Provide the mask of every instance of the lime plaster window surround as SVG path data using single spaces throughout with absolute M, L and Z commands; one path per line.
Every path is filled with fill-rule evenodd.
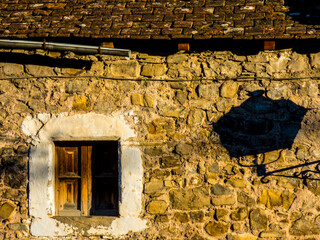
M 140 150 L 130 144 L 130 139 L 135 138 L 135 133 L 126 122 L 124 118 L 124 114 L 116 114 L 112 116 L 107 116 L 100 114 L 88 113 L 86 114 L 77 114 L 73 115 L 61 114 L 54 116 L 47 114 L 39 114 L 34 118 L 28 116 L 23 122 L 21 127 L 24 134 L 28 135 L 32 145 L 29 157 L 29 202 L 30 216 L 32 217 L 31 230 L 31 234 L 35 236 L 55 236 L 78 235 L 100 235 L 117 237 L 132 231 L 140 231 L 146 228 L 147 221 L 139 217 L 142 209 L 142 203 L 141 198 L 143 186 L 142 181 L 143 173 L 141 155 Z M 119 202 L 119 217 L 90 216 L 88 217 L 55 217 L 56 208 L 55 203 L 55 160 L 55 148 L 54 141 L 89 141 L 102 140 L 109 141 L 119 139 L 121 148 L 119 152 L 120 166 L 120 178 L 121 188 Z M 82 225 L 77 224 L 76 218 L 81 218 Z

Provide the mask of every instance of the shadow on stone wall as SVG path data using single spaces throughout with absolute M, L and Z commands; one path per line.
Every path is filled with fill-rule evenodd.
M 216 123 L 213 126 L 214 131 L 219 134 L 222 145 L 227 149 L 231 157 L 235 157 L 238 158 L 247 155 L 254 155 L 280 149 L 291 148 L 292 144 L 301 126 L 301 122 L 303 118 L 308 110 L 296 104 L 289 100 L 272 100 L 269 98 L 263 96 L 264 90 L 260 90 L 249 93 L 251 97 L 240 105 L 239 107 L 234 107 Z
M 92 62 L 93 61 L 85 60 L 70 59 L 59 57 L 60 58 L 55 58 L 47 56 L 37 55 L 30 55 L 19 53 L 11 53 L 3 52 L 1 53 L 0 54 L 0 62 L 7 63 L 28 64 L 35 65 L 52 67 L 65 68 L 71 68 L 88 70 L 91 68 Z
M 285 6 L 289 7 L 289 10 L 288 14 L 293 20 L 297 21 L 301 24 L 314 25 L 319 25 L 320 23 L 320 2 L 316 0 L 285 0 Z
M 230 157 L 238 158 L 238 164 L 242 167 L 256 168 L 257 175 L 262 177 L 261 182 L 267 182 L 267 176 L 284 177 L 302 179 L 306 185 L 311 183 L 307 181 L 320 181 L 320 161 L 318 160 L 288 167 L 279 167 L 273 170 L 267 171 L 267 165 L 277 162 L 281 157 L 276 158 L 275 160 L 267 163 L 259 161 L 261 154 L 277 150 L 287 149 L 291 149 L 292 145 L 297 134 L 301 127 L 301 123 L 308 110 L 308 109 L 297 105 L 289 100 L 273 100 L 264 96 L 264 91 L 261 90 L 248 93 L 251 97 L 239 106 L 233 108 L 216 123 L 213 126 L 213 130 L 220 135 L 221 144 L 228 150 Z M 246 159 L 250 154 L 254 159 L 250 165 Z M 289 174 L 291 170 L 295 171 L 291 174 Z

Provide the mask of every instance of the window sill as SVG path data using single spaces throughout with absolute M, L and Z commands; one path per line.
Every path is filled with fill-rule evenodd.
M 89 229 L 93 227 L 93 228 L 101 226 L 106 227 L 110 227 L 111 223 L 119 217 L 113 216 L 54 216 L 50 218 L 52 218 L 62 223 L 78 228 L 79 232 L 87 232 Z

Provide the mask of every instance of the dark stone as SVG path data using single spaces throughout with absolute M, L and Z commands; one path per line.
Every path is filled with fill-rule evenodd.
M 186 101 L 187 99 L 187 93 L 181 91 L 177 91 L 176 94 L 176 98 L 179 103 L 183 105 Z
M 213 163 L 210 167 L 209 165 L 208 171 L 209 169 L 209 172 L 214 173 L 219 173 L 219 166 L 217 162 Z
M 163 150 L 160 148 L 146 148 L 144 151 L 145 154 L 152 156 L 159 156 L 163 154 Z
M 255 209 L 250 212 L 250 228 L 253 230 L 264 230 L 267 228 L 268 220 L 268 219 L 265 213 L 262 209 Z
M 190 218 L 195 222 L 202 222 L 204 217 L 204 212 L 202 211 L 191 211 L 190 213 L 189 211 Z
M 231 194 L 230 189 L 227 188 L 219 184 L 216 184 L 211 187 L 211 192 L 215 195 L 229 195 Z
M 173 209 L 188 210 L 195 210 L 210 206 L 210 197 L 208 189 L 201 187 L 202 188 L 187 189 L 189 190 L 181 189 L 173 190 L 169 192 L 170 200 Z
M 166 168 L 177 167 L 181 165 L 181 163 L 178 157 L 174 156 L 166 156 L 161 158 L 161 167 Z
M 21 231 L 25 230 L 24 231 L 28 230 L 28 226 L 25 225 L 20 223 L 11 223 L 13 224 L 8 224 L 8 228 L 11 230 L 17 231 Z
M 183 223 L 185 223 L 189 221 L 189 215 L 188 217 L 187 213 L 176 212 L 174 215 L 174 218 L 180 222 Z
M 235 211 L 231 213 L 230 218 L 235 221 L 240 221 L 246 219 L 248 216 L 248 209 L 244 207 L 242 207 L 240 208 Z
M 237 198 L 238 202 L 244 204 L 248 206 L 253 206 L 257 203 L 256 202 L 253 198 L 250 197 L 246 194 L 242 192 L 238 192 L 237 194 Z
M 162 180 L 170 175 L 170 172 L 166 170 L 160 169 L 156 169 L 154 170 L 150 173 L 150 177 L 153 178 L 159 179 Z
M 18 154 L 27 154 L 29 150 L 29 148 L 27 146 L 23 145 L 19 145 L 16 151 L 17 151 Z
M 155 217 L 155 221 L 158 222 L 168 222 L 169 220 L 167 215 L 158 215 Z
M 192 153 L 192 149 L 193 149 L 192 145 L 185 143 L 178 143 L 180 144 L 176 145 L 175 149 L 176 153 L 178 153 L 180 155 L 187 155 Z
M 316 195 L 319 196 L 320 194 L 320 184 L 318 180 L 307 180 L 306 183 L 308 184 L 306 184 L 309 191 L 310 191 Z
M 320 234 L 320 230 L 319 226 L 316 225 L 302 217 L 303 218 L 299 219 L 293 223 L 289 230 L 289 232 L 291 235 L 300 236 L 316 234 Z
M 229 226 L 227 223 L 220 222 L 214 221 L 210 221 L 205 227 L 205 231 L 210 235 L 214 237 L 217 237 L 222 235 L 228 232 Z

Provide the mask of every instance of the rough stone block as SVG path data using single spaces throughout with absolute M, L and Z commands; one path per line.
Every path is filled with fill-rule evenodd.
M 100 75 L 98 76 L 104 75 L 105 72 L 104 67 L 105 67 L 103 62 L 98 61 L 94 61 L 91 66 L 90 70 L 91 74 Z
M 241 75 L 242 71 L 242 67 L 239 62 L 229 61 L 225 61 L 220 67 L 220 72 L 221 76 L 227 79 L 232 79 L 236 78 Z
M 16 207 L 15 205 L 9 202 L 5 202 L 7 203 L 2 204 L 0 208 L 0 219 L 5 219 L 9 218 L 14 211 Z
M 163 181 L 154 181 L 146 183 L 145 182 L 144 188 L 144 192 L 148 194 L 149 193 L 154 193 L 162 190 L 163 188 Z
M 215 212 L 215 218 L 219 221 L 228 221 L 229 217 L 229 210 L 227 209 L 221 208 L 217 208 Z
M 219 173 L 219 164 L 216 162 L 214 163 L 208 167 L 208 171 L 212 173 Z
M 84 93 L 86 91 L 88 84 L 88 82 L 86 81 L 73 79 L 71 80 L 66 82 L 66 93 L 71 93 L 69 94 L 78 93 Z
M 258 238 L 259 237 L 246 233 L 242 233 L 244 234 L 229 234 L 227 237 L 228 240 L 257 240 Z
M 185 143 L 178 143 L 180 144 L 176 145 L 175 150 L 179 155 L 187 155 L 192 153 L 193 149 L 192 145 Z
M 274 54 L 269 56 L 269 64 L 266 64 L 266 70 L 269 75 L 276 73 L 286 72 L 288 62 L 291 60 L 289 54 L 285 53 L 281 54 L 280 55 L 280 56 Z
M 292 235 L 299 236 L 303 236 L 315 234 L 319 234 L 320 232 L 320 230 L 319 225 L 315 224 L 309 220 L 304 217 L 303 217 L 299 219 L 292 224 L 289 230 L 289 233 Z
M 166 215 L 158 215 L 155 217 L 155 221 L 158 222 L 168 222 L 169 220 L 168 216 Z
M 145 106 L 144 105 L 143 96 L 142 94 L 134 93 L 131 95 L 131 101 L 133 105 Z
M 147 134 L 147 140 L 155 141 L 164 140 L 166 137 L 166 135 L 162 133 L 157 133 L 159 134 Z
M 193 222 L 202 222 L 204 218 L 204 212 L 202 211 L 191 211 L 189 212 L 190 218 Z
M 216 83 L 214 84 L 203 84 L 199 85 L 198 92 L 199 90 L 199 97 L 211 99 L 214 99 L 219 97 L 219 90 L 220 84 Z
M 294 194 L 287 191 L 283 192 L 281 191 L 277 192 L 271 189 L 264 189 L 259 199 L 259 202 L 265 205 L 270 209 L 274 207 L 281 206 L 285 208 L 285 209 L 289 209 L 293 202 L 295 198 L 296 198 Z
M 3 73 L 8 76 L 13 76 L 13 75 L 17 76 L 18 74 L 18 76 L 24 73 L 24 66 L 19 64 L 8 63 L 3 66 Z
M 161 158 L 161 167 L 166 168 L 177 167 L 181 165 L 180 159 L 175 156 L 165 156 Z
M 161 148 L 157 148 L 153 147 L 155 148 L 148 148 L 144 150 L 144 153 L 151 156 L 159 156 L 163 154 L 164 153 L 162 149 Z
M 248 185 L 247 184 L 246 180 L 242 179 L 232 178 L 233 179 L 229 179 L 228 182 L 229 183 L 234 187 L 239 188 L 244 188 Z
M 174 54 L 176 55 L 171 55 L 167 57 L 167 60 L 168 64 L 177 64 L 187 61 L 188 57 L 186 54 Z
M 269 87 L 267 92 L 267 96 L 272 99 L 274 100 L 278 100 L 283 98 L 287 96 L 289 89 L 288 91 L 288 86 L 282 83 L 271 83 Z
M 312 67 L 316 68 L 316 69 L 320 68 L 320 53 L 313 53 L 315 54 L 311 54 L 311 60 L 310 62 Z
M 188 116 L 188 124 L 191 125 L 200 125 L 204 122 L 206 114 L 205 113 L 203 110 L 194 110 L 190 111 L 190 112 Z
M 133 105 L 137 105 L 145 107 L 150 107 L 152 108 L 154 104 L 153 98 L 150 96 L 145 94 L 145 95 L 140 94 L 136 93 L 133 93 L 131 96 L 131 101 Z
M 98 112 L 110 112 L 116 108 L 115 104 L 112 102 L 106 102 L 102 101 L 100 102 L 96 102 L 94 106 L 94 110 Z
M 19 113 L 24 113 L 29 112 L 31 111 L 27 105 L 22 102 L 18 101 L 20 102 L 17 102 L 14 106 L 14 110 Z
M 187 213 L 181 212 L 183 213 L 178 212 L 174 214 L 174 218 L 178 221 L 182 223 L 185 223 L 189 221 L 189 217 Z
M 235 97 L 238 91 L 238 83 L 232 81 L 228 81 L 222 84 L 224 85 L 221 86 L 221 90 L 220 91 L 221 97 L 230 98 L 231 98 Z
M 193 99 L 195 100 L 190 100 L 189 103 L 189 107 L 192 108 L 196 108 L 206 110 L 215 110 L 214 103 L 214 101 L 207 100 L 203 99 Z
M 72 107 L 73 110 L 83 111 L 87 111 L 90 110 L 91 103 L 90 102 L 89 98 L 85 96 L 76 96 L 74 99 Z
M 201 187 L 199 188 L 189 189 L 187 190 L 183 189 L 179 189 L 170 191 L 169 196 L 170 196 L 170 200 L 173 209 L 188 210 L 195 210 L 210 206 L 210 197 L 208 189 L 204 188 L 205 187 Z
M 167 203 L 165 201 L 161 200 L 154 200 L 150 202 L 147 206 L 147 212 L 151 214 L 161 214 L 165 213 L 168 207 Z
M 211 187 L 211 192 L 215 195 L 230 195 L 231 193 L 230 189 L 229 189 L 226 187 L 220 184 L 216 184 Z
M 248 216 L 248 209 L 245 207 L 240 207 L 240 208 L 235 211 L 234 211 L 230 214 L 230 218 L 235 221 L 240 221 L 245 220 Z
M 11 230 L 18 231 L 24 231 L 28 230 L 28 226 L 20 223 L 10 223 L 12 224 L 8 224 L 8 228 Z
M 261 209 L 255 209 L 250 212 L 250 228 L 253 230 L 264 230 L 266 229 L 268 224 L 268 220 L 267 216 L 263 210 Z
M 160 118 L 153 120 L 149 125 L 149 132 L 153 134 L 167 132 L 173 132 L 175 129 L 175 122 L 173 119 L 167 118 Z
M 279 231 L 263 231 L 265 232 L 261 232 L 259 236 L 262 238 L 283 238 L 285 234 L 285 232 Z
M 160 77 L 166 74 L 167 68 L 165 64 L 147 64 L 142 67 L 141 75 L 149 77 Z
M 53 69 L 54 68 L 44 66 L 36 65 L 25 65 L 26 72 L 31 75 L 34 76 L 52 76 L 56 75 L 56 74 Z
M 228 205 L 234 205 L 236 202 L 236 197 L 232 195 L 222 195 L 220 196 L 216 196 L 212 197 L 211 201 L 213 205 L 217 206 Z
M 288 62 L 288 70 L 292 72 L 293 73 L 301 72 L 305 72 L 309 70 L 310 69 L 309 62 L 309 58 L 306 56 L 301 54 L 293 53 L 291 61 Z
M 164 105 L 159 108 L 159 111 L 162 116 L 171 117 L 176 117 L 174 118 L 182 117 L 181 115 L 183 111 L 183 108 L 180 108 L 173 106 Z
M 140 74 L 140 67 L 138 63 L 135 61 L 131 60 L 129 61 L 116 61 L 112 63 L 111 64 L 108 71 L 108 75 L 112 77 L 134 78 L 137 78 Z
M 153 98 L 149 95 L 145 94 L 143 97 L 143 105 L 146 107 L 150 107 L 151 109 L 154 105 L 154 103 Z
M 179 103 L 183 105 L 186 101 L 187 99 L 187 93 L 186 93 L 182 91 L 177 91 L 176 94 L 176 98 Z
M 171 84 L 170 82 L 170 87 L 173 89 L 180 89 L 182 90 L 187 87 L 188 84 L 185 82 L 172 82 Z
M 229 224 L 221 222 L 214 221 L 210 221 L 205 227 L 205 231 L 211 236 L 216 237 L 218 237 L 228 232 L 229 226 L 230 228 Z

